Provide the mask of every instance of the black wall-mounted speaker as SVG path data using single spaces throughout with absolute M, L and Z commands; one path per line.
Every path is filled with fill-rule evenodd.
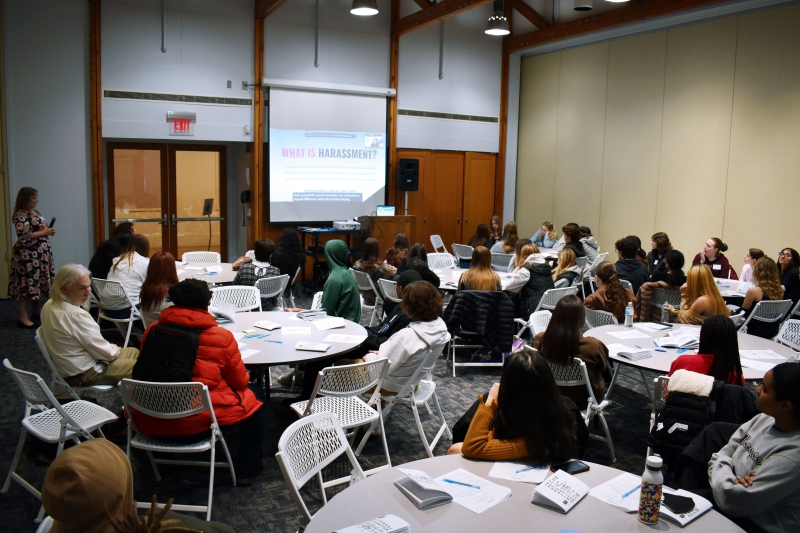
M 419 188 L 419 159 L 400 159 L 398 166 L 398 188 L 402 191 L 417 191 Z

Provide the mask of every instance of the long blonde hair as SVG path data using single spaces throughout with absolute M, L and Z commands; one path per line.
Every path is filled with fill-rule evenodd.
M 705 296 L 709 299 L 711 306 L 710 315 L 719 315 L 730 316 L 730 312 L 725 303 L 716 285 L 711 271 L 707 266 L 701 265 L 695 265 L 688 270 L 687 275 L 687 284 L 684 299 L 681 305 L 681 311 L 690 310 L 695 301 L 701 296 Z
M 565 248 L 558 252 L 558 265 L 556 269 L 553 274 L 553 278 L 554 280 L 562 273 L 566 270 L 572 267 L 576 266 L 576 257 L 574 251 L 570 248 Z
M 498 285 L 500 280 L 498 274 L 493 271 L 491 265 L 491 254 L 488 248 L 481 246 L 477 246 L 473 251 L 470 268 L 462 275 L 462 283 L 470 290 L 497 290 Z
M 551 239 L 555 239 L 557 236 L 556 232 L 555 232 L 553 223 L 549 222 L 550 221 L 546 221 L 541 225 L 548 229 L 548 237 Z
M 779 300 L 784 298 L 784 291 L 781 284 L 777 266 L 774 260 L 767 256 L 758 259 L 755 263 L 753 269 L 753 283 L 761 289 L 768 296 L 770 300 Z
M 503 246 L 505 253 L 512 253 L 514 250 L 516 242 L 519 239 L 518 234 L 517 226 L 515 222 L 511 221 L 505 224 L 503 228 L 502 240 Z
M 537 245 L 531 243 L 523 246 L 521 250 L 519 255 L 517 256 L 515 265 L 517 269 L 521 268 L 525 264 L 528 257 L 533 254 L 539 254 L 540 251 Z

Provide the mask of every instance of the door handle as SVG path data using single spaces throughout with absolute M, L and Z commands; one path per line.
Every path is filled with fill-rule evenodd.
M 460 218 L 457 219 L 457 224 L 460 224 Z
M 223 217 L 183 217 L 179 218 L 174 214 L 172 214 L 172 225 L 176 225 L 178 221 L 179 222 L 185 222 L 198 221 L 202 222 L 213 221 L 223 221 L 226 219 Z
M 427 223 L 427 219 L 425 218 L 423 218 L 423 224 L 426 225 Z
M 133 223 L 138 222 L 157 222 L 167 226 L 168 222 L 167 214 L 163 214 L 161 218 L 116 218 L 112 219 L 112 223 L 120 223 L 129 222 Z
M 468 224 L 468 218 L 465 218 L 465 224 Z

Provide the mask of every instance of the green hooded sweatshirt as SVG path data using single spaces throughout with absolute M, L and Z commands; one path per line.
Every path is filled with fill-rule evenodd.
M 341 317 L 356 323 L 360 322 L 361 312 L 360 293 L 355 280 L 348 270 L 349 251 L 344 241 L 338 239 L 328 241 L 325 246 L 325 254 L 330 273 L 323 289 L 322 306 L 329 316 Z

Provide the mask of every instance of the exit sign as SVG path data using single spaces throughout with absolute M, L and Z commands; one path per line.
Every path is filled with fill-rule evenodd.
M 192 120 L 188 118 L 172 118 L 169 123 L 170 128 L 169 131 L 169 135 L 178 136 L 194 136 L 194 125 Z

